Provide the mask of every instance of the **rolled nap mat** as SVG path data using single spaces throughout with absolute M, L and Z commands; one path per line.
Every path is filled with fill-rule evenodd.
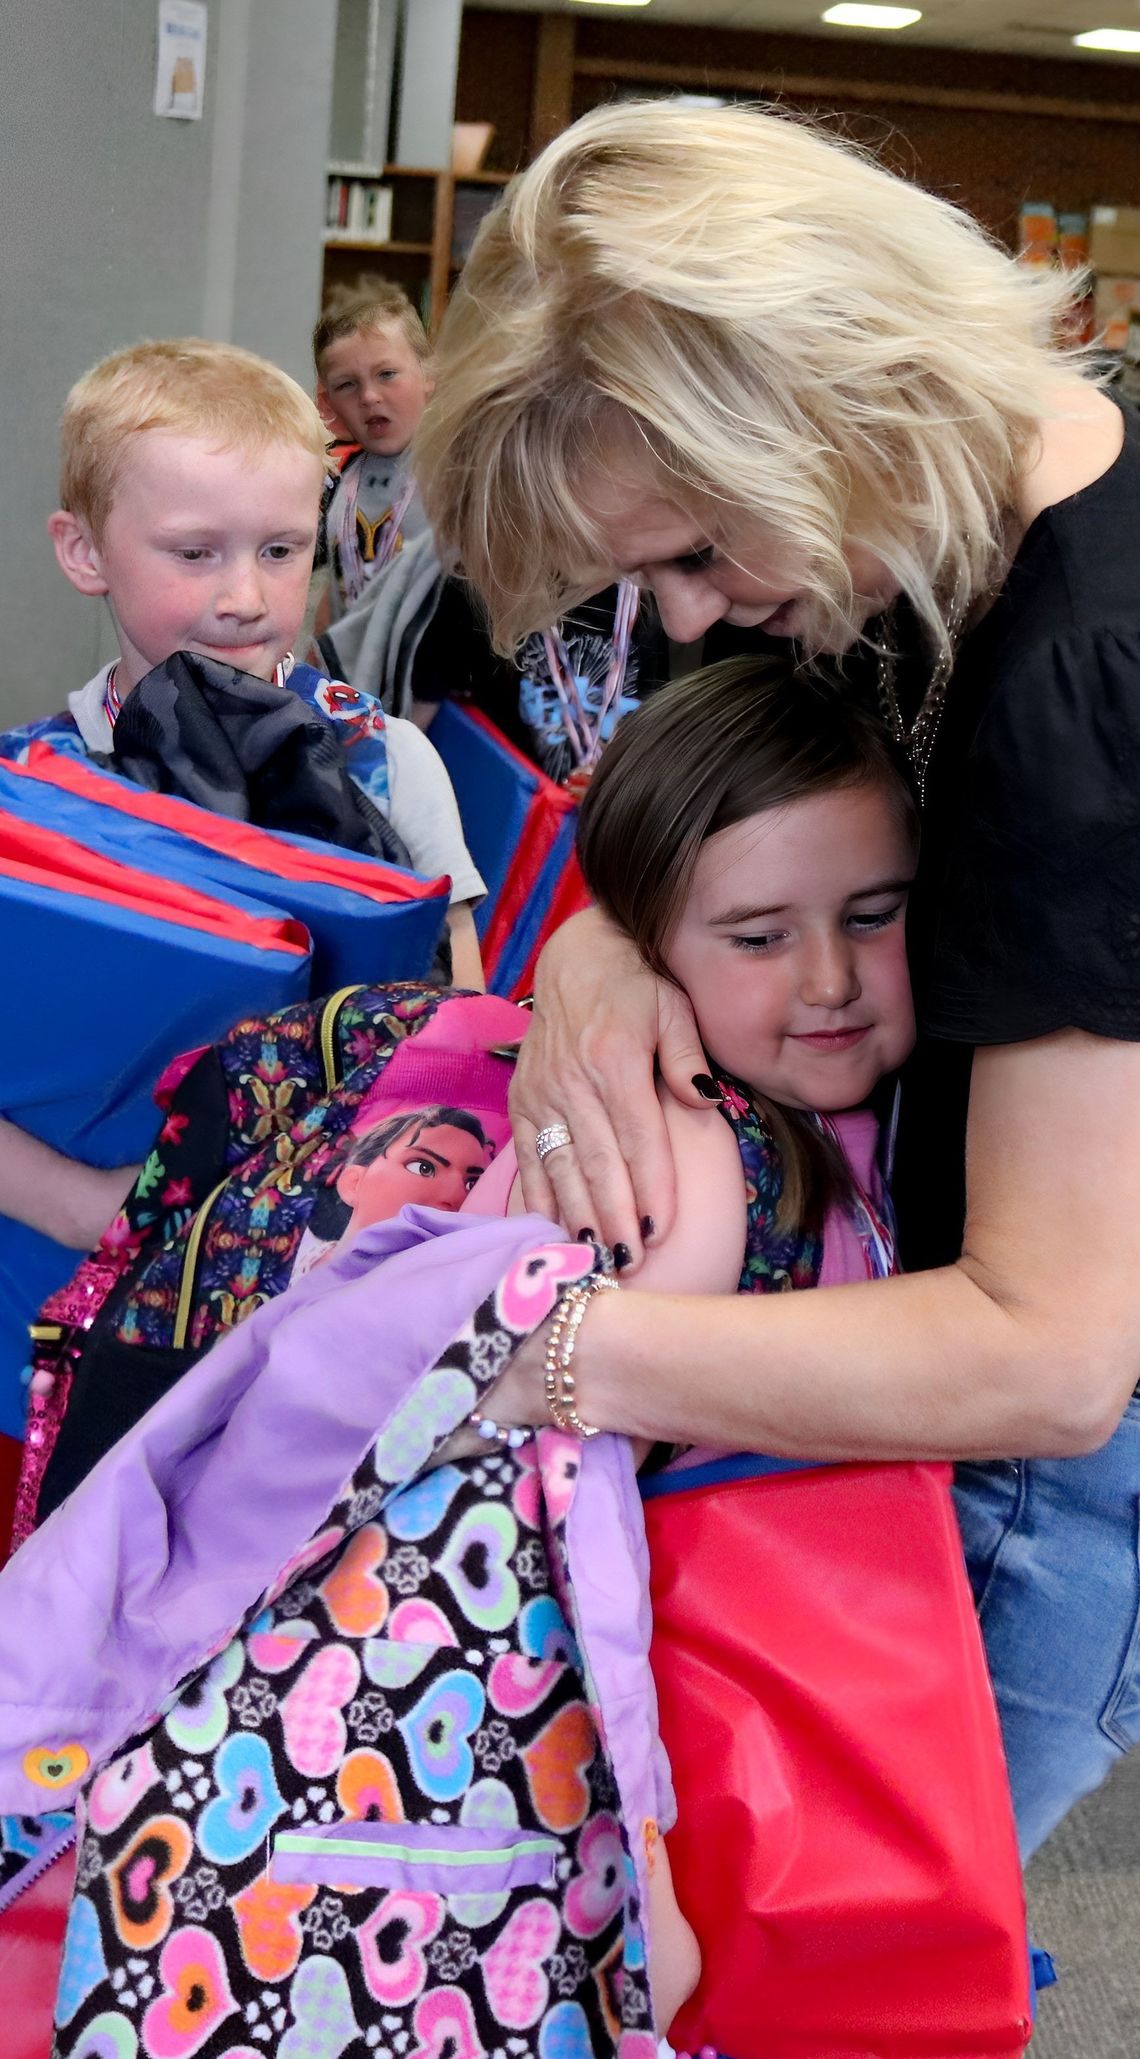
M 5 1007 L 0 1013 L 0 1106 L 5 1115 L 41 1140 L 92 1165 L 108 1167 L 144 1158 L 158 1125 L 151 1090 L 175 1055 L 215 1039 L 244 1015 L 274 1012 L 308 996 L 312 946 L 304 923 L 230 891 L 205 892 L 182 881 L 160 878 L 51 829 L 0 811 L 0 950 L 5 970 Z M 28 1357 L 26 1329 L 41 1303 L 75 1271 L 75 1253 L 5 1216 L 0 1216 L 0 1433 L 22 1434 L 21 1374 Z
M 544 774 L 477 709 L 445 701 L 433 721 L 430 734 L 453 782 L 467 846 L 487 886 L 487 897 L 476 914 L 488 987 L 509 999 L 526 993 L 540 943 L 552 927 L 589 901 L 574 858 L 576 810 L 570 794 Z
M 741 1455 L 643 1479 L 653 1613 L 653 1670 L 679 1814 L 667 1840 L 673 1871 L 702 1951 L 701 1981 L 668 2030 L 674 2048 L 711 2046 L 738 2059 L 1016 2059 L 1031 2036 L 1030 1960 L 1020 1866 L 999 1725 L 951 1497 L 951 1467 L 910 1463 L 819 1466 Z
M 25 766 L 0 763 L 0 807 L 61 830 L 161 876 L 242 895 L 303 921 L 312 937 L 311 992 L 320 993 L 357 983 L 421 978 L 429 971 L 448 905 L 449 884 L 291 832 L 269 830 L 228 818 L 177 797 L 154 793 L 113 772 L 100 770 L 44 745 L 33 745 Z

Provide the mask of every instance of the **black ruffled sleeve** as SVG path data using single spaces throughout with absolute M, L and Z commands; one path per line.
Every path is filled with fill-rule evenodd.
M 1140 633 L 1128 629 L 1068 633 L 1030 650 L 997 683 L 973 742 L 945 843 L 927 973 L 923 1026 L 931 1036 L 980 1045 L 1022 1042 L 1071 1026 L 1114 1039 L 1140 1040 Z

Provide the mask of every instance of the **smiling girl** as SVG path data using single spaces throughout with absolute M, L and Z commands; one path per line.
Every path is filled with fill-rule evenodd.
M 578 846 L 584 873 L 598 904 L 636 946 L 644 964 L 688 995 L 715 1080 L 705 1080 L 739 1131 L 751 1189 L 744 1285 L 752 1289 L 875 1277 L 895 1269 L 888 1205 L 878 1166 L 878 1119 L 869 1104 L 879 1082 L 899 1068 L 913 1044 L 914 1024 L 904 935 L 907 895 L 917 856 L 917 823 L 911 789 L 886 733 L 849 693 L 799 676 L 788 664 L 744 660 L 716 666 L 663 692 L 622 727 L 583 806 Z M 719 1137 L 698 1120 L 699 1157 L 692 1182 L 706 1226 L 720 1159 Z

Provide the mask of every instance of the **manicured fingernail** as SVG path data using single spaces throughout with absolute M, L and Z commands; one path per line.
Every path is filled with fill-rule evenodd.
M 587 1226 L 579 1229 L 576 1234 L 576 1241 L 585 1241 L 596 1242 L 596 1231 L 591 1227 Z
M 640 1219 L 640 1232 L 643 1242 L 649 1242 L 655 1234 L 655 1220 L 651 1215 L 647 1214 Z
M 699 1073 L 692 1076 L 692 1084 L 705 1099 L 719 1102 L 722 1098 L 720 1090 L 711 1076 L 703 1073 Z
M 619 1271 L 629 1266 L 632 1261 L 632 1254 L 629 1248 L 622 1242 L 617 1242 L 613 1248 L 614 1267 Z

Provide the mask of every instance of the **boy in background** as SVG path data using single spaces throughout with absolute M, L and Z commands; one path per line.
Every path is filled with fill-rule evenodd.
M 317 649 L 328 668 L 379 699 L 385 708 L 420 721 L 414 698 L 413 674 L 418 646 L 435 613 L 445 581 L 411 470 L 410 444 L 433 386 L 427 338 L 421 320 L 402 288 L 378 278 L 362 282 L 361 290 L 331 303 L 312 333 L 318 403 L 326 419 L 339 425 L 353 444 L 328 502 L 324 527 L 330 581 L 318 619 Z
M 467 852 L 450 783 L 438 754 L 412 723 L 383 719 L 375 705 L 291 659 L 306 609 L 327 462 L 325 431 L 313 402 L 293 380 L 268 362 L 234 346 L 191 340 L 143 343 L 115 353 L 81 378 L 67 398 L 61 436 L 61 506 L 47 522 L 59 565 L 77 592 L 108 600 L 120 655 L 68 698 L 68 710 L 0 734 L 0 756 L 21 762 L 35 740 L 79 756 L 111 753 L 117 714 L 143 678 L 179 650 L 191 651 L 296 692 L 339 728 L 350 774 L 400 835 L 418 871 L 452 876 L 450 925 L 455 984 L 483 988 L 483 979 L 470 903 L 485 890 Z M 4 1122 L 0 1124 L 0 1211 L 76 1249 L 93 1245 L 132 1184 L 133 1168 L 97 1174 Z
M 429 532 L 410 469 L 409 448 L 433 385 L 428 366 L 428 340 L 417 312 L 401 287 L 376 279 L 355 295 L 341 300 L 323 313 L 312 334 L 319 408 L 341 425 L 357 448 L 345 461 L 327 507 L 326 530 L 330 564 L 329 620 L 336 621 L 359 602 L 371 581 L 408 545 Z

